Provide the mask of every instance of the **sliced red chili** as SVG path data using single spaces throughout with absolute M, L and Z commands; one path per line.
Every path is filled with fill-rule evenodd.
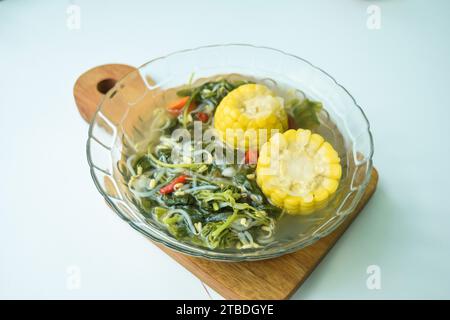
M 180 176 L 172 180 L 170 183 L 163 187 L 159 190 L 160 194 L 168 194 L 173 192 L 176 184 L 180 183 L 184 184 L 186 181 L 188 177 L 189 176 L 183 175 Z
M 206 113 L 202 112 L 198 112 L 197 114 L 197 118 L 202 122 L 207 122 L 209 118 L 209 115 Z
M 246 151 L 245 156 L 245 163 L 248 164 L 256 164 L 257 162 L 258 155 L 258 151 L 255 149 L 250 149 Z
M 167 111 L 171 114 L 175 116 L 178 116 L 182 111 L 184 107 L 188 101 L 190 97 L 188 96 L 186 97 L 184 97 L 167 106 Z M 192 101 L 189 106 L 188 109 L 188 111 L 192 111 L 195 107 L 196 105 L 194 101 Z

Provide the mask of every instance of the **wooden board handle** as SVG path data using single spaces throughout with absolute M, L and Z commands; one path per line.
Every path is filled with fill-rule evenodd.
M 80 114 L 86 122 L 90 123 L 103 97 L 109 90 L 113 88 L 118 81 L 131 72 L 135 71 L 137 68 L 123 64 L 106 64 L 104 65 L 98 66 L 91 69 L 82 74 L 77 80 L 74 86 L 73 92 L 76 104 Z

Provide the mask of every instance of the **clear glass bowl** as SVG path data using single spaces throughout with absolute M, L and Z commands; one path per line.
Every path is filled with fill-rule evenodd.
M 176 52 L 150 61 L 122 79 L 107 93 L 90 125 L 87 147 L 87 155 L 92 176 L 97 188 L 115 212 L 134 228 L 152 240 L 185 254 L 223 261 L 246 261 L 272 258 L 301 249 L 312 244 L 337 228 L 352 211 L 360 200 L 370 179 L 372 165 L 373 143 L 368 121 L 364 113 L 349 92 L 324 71 L 301 58 L 275 49 L 241 44 L 208 46 Z M 320 213 L 291 219 L 300 219 L 298 230 L 282 235 L 273 243 L 265 247 L 241 250 L 235 249 L 210 249 L 179 241 L 174 238 L 153 221 L 145 218 L 127 197 L 127 191 L 122 177 L 117 167 L 117 163 L 123 155 L 130 155 L 136 152 L 135 148 L 145 148 L 148 141 L 153 138 L 147 129 L 152 120 L 152 109 L 163 103 L 168 96 L 174 93 L 174 88 L 185 84 L 194 72 L 196 79 L 221 74 L 238 73 L 262 79 L 267 78 L 301 90 L 309 97 L 322 102 L 326 111 L 319 116 L 324 120 L 331 120 L 340 133 L 338 138 L 334 129 L 324 127 L 322 132 L 332 144 L 343 144 L 338 150 L 342 160 L 343 174 L 337 194 Z

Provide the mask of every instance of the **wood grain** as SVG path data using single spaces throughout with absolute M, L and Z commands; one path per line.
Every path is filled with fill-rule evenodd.
M 371 179 L 361 200 L 354 211 L 347 218 L 342 225 L 329 235 L 306 248 L 278 258 L 253 262 L 219 262 L 187 256 L 172 250 L 160 244 L 154 243 L 160 248 L 196 276 L 203 282 L 227 299 L 288 299 L 306 279 L 344 232 L 364 207 L 376 189 L 378 178 L 377 170 L 372 169 Z M 125 65 L 112 64 L 96 67 L 83 74 L 77 81 L 74 88 L 74 95 L 77 106 L 83 118 L 89 122 L 92 118 L 103 95 L 97 89 L 98 82 L 109 78 L 118 80 L 136 68 Z

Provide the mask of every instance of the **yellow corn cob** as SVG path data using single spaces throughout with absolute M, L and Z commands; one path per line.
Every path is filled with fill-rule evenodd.
M 337 190 L 342 173 L 339 156 L 329 143 L 324 141 L 323 137 L 317 134 L 312 134 L 310 130 L 297 129 L 299 130 L 289 130 L 281 134 L 276 134 L 266 143 L 261 148 L 256 170 L 258 184 L 263 192 L 274 205 L 284 209 L 291 214 L 308 214 L 324 205 L 333 193 Z
M 284 132 L 288 125 L 287 116 L 284 110 L 283 99 L 278 97 L 269 89 L 265 86 L 260 84 L 247 84 L 239 87 L 229 93 L 221 102 L 216 110 L 214 118 L 214 126 L 222 140 L 231 146 L 245 149 L 252 148 L 256 149 L 270 138 L 275 132 Z

